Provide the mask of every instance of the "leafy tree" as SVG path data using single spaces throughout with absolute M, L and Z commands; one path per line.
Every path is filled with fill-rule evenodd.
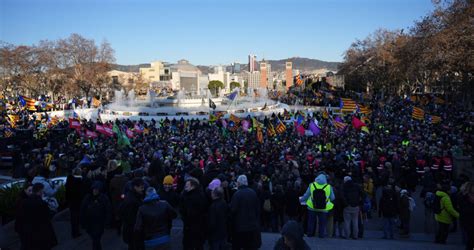
M 231 82 L 230 85 L 230 89 L 232 90 L 236 88 L 236 87 L 240 88 L 241 86 L 239 82 Z
M 224 84 L 221 81 L 216 80 L 210 81 L 208 85 L 208 89 L 212 91 L 214 95 L 217 95 L 219 90 L 219 89 L 224 88 Z

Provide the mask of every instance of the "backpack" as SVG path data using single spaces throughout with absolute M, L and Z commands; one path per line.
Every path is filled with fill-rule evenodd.
M 273 211 L 272 210 L 272 208 L 270 199 L 265 199 L 263 206 L 264 211 L 269 212 Z
M 321 189 L 317 189 L 314 183 L 313 186 L 315 189 L 312 194 L 312 199 L 313 205 L 315 209 L 326 209 L 327 199 L 325 190 L 324 190 L 328 184 L 324 185 Z
M 434 214 L 440 214 L 442 212 L 441 203 L 441 197 L 437 195 L 436 195 L 434 199 L 433 206 L 433 210 Z

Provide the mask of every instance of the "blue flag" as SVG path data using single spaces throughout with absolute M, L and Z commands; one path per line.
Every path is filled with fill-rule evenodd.
M 233 101 L 236 97 L 238 93 L 238 91 L 235 91 L 231 93 L 228 97 L 228 99 L 232 100 Z
M 19 97 L 19 101 L 21 105 L 21 106 L 25 106 L 26 105 L 26 101 L 23 97 L 23 96 L 20 95 Z

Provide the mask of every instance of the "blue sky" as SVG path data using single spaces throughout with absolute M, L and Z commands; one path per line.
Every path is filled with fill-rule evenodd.
M 281 59 L 295 56 L 312 58 L 330 61 L 341 61 L 343 53 L 356 38 L 362 39 L 379 28 L 395 29 L 411 27 L 414 22 L 434 9 L 430 0 L 309 0 L 305 1 L 293 0 L 228 0 L 92 0 L 0 0 L 0 40 L 10 43 L 30 45 L 44 39 L 53 40 L 67 37 L 72 33 L 76 33 L 100 43 L 103 39 L 107 39 L 115 50 L 117 63 L 124 64 L 146 63 L 155 60 L 174 62 L 184 57 L 194 64 L 227 64 L 235 61 L 246 63 L 248 53 L 257 54 L 259 61 L 263 57 L 270 59 Z

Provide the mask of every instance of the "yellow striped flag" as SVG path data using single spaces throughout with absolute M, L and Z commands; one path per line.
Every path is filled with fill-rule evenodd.
M 359 105 L 359 109 L 360 113 L 367 115 L 371 113 L 372 111 L 372 110 L 368 108 L 369 107 L 363 105 Z
M 231 114 L 229 119 L 235 123 L 237 125 L 239 125 L 241 120 L 241 119 L 233 114 Z
M 261 127 L 257 127 L 257 132 L 256 137 L 257 135 L 257 140 L 259 143 L 263 143 L 263 133 Z
M 303 81 L 302 77 L 300 73 L 298 76 L 297 74 L 296 80 L 296 84 L 299 86 L 304 83 L 304 79 Z
M 14 114 L 10 114 L 9 116 L 8 114 L 8 121 L 13 129 L 14 128 L 16 127 L 16 124 L 20 119 L 19 115 Z
M 350 98 L 341 98 L 340 103 L 341 112 L 352 112 L 356 111 L 357 107 L 357 105 L 355 101 Z
M 285 132 L 286 131 L 286 127 L 284 123 L 277 117 L 278 121 L 278 123 L 275 129 L 277 133 L 281 134 Z
M 441 117 L 439 116 L 432 115 L 430 116 L 431 120 L 430 118 L 432 124 L 436 124 L 441 122 Z
M 271 137 L 276 136 L 276 132 L 272 123 L 270 121 L 269 123 L 269 127 L 268 125 L 267 132 L 268 136 L 270 136 Z
M 423 109 L 417 107 L 413 107 L 412 116 L 413 119 L 423 120 L 424 118 L 425 113 Z
M 346 123 L 342 122 L 334 120 L 333 119 L 333 124 L 336 128 L 338 130 L 343 130 L 349 125 Z

